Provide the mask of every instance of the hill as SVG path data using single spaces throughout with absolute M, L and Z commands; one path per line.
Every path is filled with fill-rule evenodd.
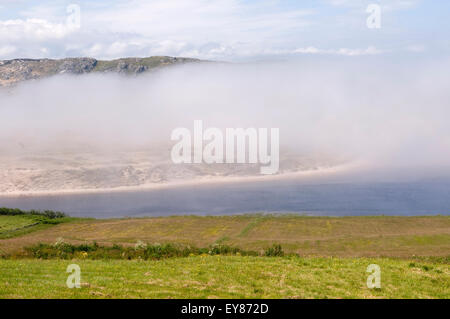
M 189 216 L 100 220 L 96 219 L 74 220 L 24 234 L 18 233 L 19 237 L 0 240 L 0 254 L 14 254 L 27 247 L 42 243 L 55 243 L 59 238 L 74 244 L 82 244 L 96 242 L 101 245 L 111 246 L 116 244 L 134 247 L 139 240 L 148 243 L 169 243 L 197 247 L 206 247 L 217 244 L 226 245 L 259 252 L 275 244 L 281 244 L 285 253 L 295 253 L 302 256 L 341 257 L 394 257 L 409 258 L 415 256 L 423 256 L 448 257 L 450 249 L 450 216 L 409 217 L 305 217 L 297 215 L 237 215 L 235 216 Z M 10 232 L 8 237 L 15 235 Z
M 134 75 L 172 65 L 201 62 L 201 60 L 189 58 L 161 56 L 155 56 L 144 58 L 122 58 L 108 61 L 85 57 L 81 58 L 49 59 L 16 59 L 0 61 L 0 86 L 9 86 L 23 81 L 43 78 L 59 74 L 82 74 L 94 72 L 107 72 Z

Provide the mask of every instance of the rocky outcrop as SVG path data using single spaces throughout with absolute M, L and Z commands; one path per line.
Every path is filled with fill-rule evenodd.
M 97 60 L 90 58 L 71 58 L 67 59 L 64 59 L 58 68 L 58 73 L 65 73 L 78 74 L 87 73 L 91 72 L 95 68 L 97 64 Z
M 171 65 L 198 62 L 202 62 L 196 59 L 159 56 L 144 58 L 124 58 L 110 61 L 98 60 L 91 58 L 69 58 L 56 60 L 50 59 L 17 59 L 0 61 L 0 86 L 7 86 L 15 84 L 22 81 L 42 78 L 60 74 L 81 74 L 95 72 L 111 72 L 123 74 L 135 75 L 159 68 Z

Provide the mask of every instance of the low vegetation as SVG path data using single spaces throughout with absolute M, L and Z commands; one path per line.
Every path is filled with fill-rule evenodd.
M 202 255 L 183 258 L 170 258 L 149 261 L 137 260 L 42 260 L 36 259 L 0 260 L 0 298 L 450 298 L 450 274 L 449 265 L 432 259 L 425 261 L 382 258 L 311 258 L 289 257 L 218 256 Z M 381 269 L 381 289 L 369 289 L 366 284 L 369 275 L 366 271 L 369 264 L 378 264 Z M 69 264 L 78 264 L 81 270 L 81 288 L 67 289 L 66 282 L 69 275 L 66 271 Z
M 40 216 L 44 217 L 48 219 L 58 219 L 62 218 L 67 217 L 67 215 L 63 213 L 58 211 L 44 210 L 45 211 L 34 210 L 26 211 L 15 208 L 10 208 L 0 207 L 0 215 L 10 216 L 27 215 L 36 216 Z
M 102 246 L 120 245 L 126 247 L 132 247 L 139 241 L 151 244 L 157 243 L 196 247 L 209 247 L 217 244 L 239 248 L 246 251 L 255 251 L 261 254 L 269 247 L 278 244 L 282 246 L 284 253 L 305 256 L 368 257 L 386 256 L 408 258 L 412 256 L 448 256 L 450 251 L 450 216 L 404 217 L 381 216 L 377 217 L 310 217 L 294 215 L 240 215 L 238 216 L 188 216 L 116 219 L 70 219 L 66 217 L 53 220 L 58 222 L 67 221 L 54 226 L 42 225 L 47 228 L 36 231 L 29 231 L 25 235 L 0 241 L 0 252 L 11 254 L 37 244 L 53 244 L 60 238 L 74 245 L 96 242 Z
M 24 211 L 19 209 L 5 208 L 0 208 L 0 239 L 10 238 L 19 236 L 38 230 L 42 230 L 47 228 L 51 225 L 55 225 L 74 220 L 74 218 L 67 217 L 64 213 L 47 210 L 43 211 L 32 210 L 28 211 Z
M 321 217 L 252 215 L 208 217 L 190 216 L 103 220 L 71 218 L 56 212 L 24 211 L 0 208 L 0 298 L 450 298 L 450 216 L 418 217 Z M 378 264 L 381 270 L 381 289 L 369 289 L 366 284 L 369 264 Z M 66 285 L 69 264 L 78 264 L 81 269 L 81 288 L 68 289 Z
M 20 258 L 59 259 L 72 259 L 76 258 L 87 259 L 120 259 L 131 260 L 135 259 L 146 260 L 157 260 L 165 258 L 184 257 L 215 255 L 259 256 L 260 254 L 255 251 L 246 251 L 236 247 L 232 247 L 218 244 L 205 248 L 201 248 L 171 244 L 149 244 L 141 242 L 136 243 L 134 247 L 125 247 L 116 244 L 112 246 L 101 246 L 96 243 L 88 244 L 74 245 L 64 242 L 62 239 L 51 245 L 42 243 L 29 247 L 25 247 L 24 251 L 17 254 L 2 257 L 15 259 Z M 281 245 L 275 245 L 272 247 L 267 247 L 261 255 L 269 257 L 284 256 Z

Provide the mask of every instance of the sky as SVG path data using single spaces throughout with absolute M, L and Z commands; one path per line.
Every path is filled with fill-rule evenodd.
M 223 61 L 243 61 L 303 56 L 406 56 L 420 56 L 432 58 L 438 56 L 450 56 L 450 1 L 446 0 L 194 0 L 99 0 L 95 1 L 83 0 L 0 0 L 0 59 L 25 58 L 57 58 L 87 56 L 102 59 L 112 59 L 122 57 L 141 57 L 157 55 L 180 56 Z M 366 11 L 370 4 L 380 5 L 380 28 L 368 28 L 367 21 L 371 13 Z

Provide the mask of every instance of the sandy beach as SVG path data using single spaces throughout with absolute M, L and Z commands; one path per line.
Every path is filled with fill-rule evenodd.
M 189 179 L 164 182 L 157 182 L 131 186 L 122 186 L 98 188 L 70 188 L 60 189 L 38 190 L 29 190 L 23 191 L 17 190 L 5 191 L 0 193 L 0 197 L 36 196 L 42 196 L 70 194 L 88 194 L 135 191 L 143 191 L 155 189 L 163 189 L 181 187 L 186 187 L 198 185 L 207 185 L 230 184 L 237 183 L 258 182 L 262 183 L 277 180 L 301 180 L 305 182 L 325 178 L 347 172 L 350 168 L 354 168 L 354 165 L 339 165 L 341 166 L 319 168 L 311 170 L 292 172 L 287 172 L 274 175 L 233 176 L 199 176 Z

